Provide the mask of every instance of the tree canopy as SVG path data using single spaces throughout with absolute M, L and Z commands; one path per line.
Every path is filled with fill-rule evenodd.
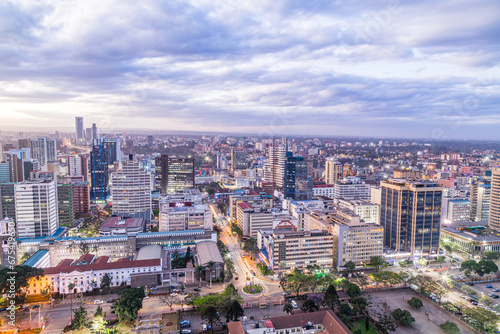
M 145 296 L 143 288 L 129 288 L 119 292 L 120 296 L 118 300 L 115 303 L 115 312 L 120 322 L 129 322 L 134 321 L 137 317 L 138 312 L 142 307 L 142 301 Z
M 43 275 L 43 269 L 23 265 L 19 265 L 12 268 L 8 268 L 8 267 L 0 269 L 0 290 L 2 294 L 7 294 L 11 293 L 11 286 L 14 287 L 14 297 L 17 304 L 23 303 L 26 299 L 26 294 L 25 290 L 28 286 L 31 279 L 37 279 Z M 11 285 L 13 277 L 15 284 Z M 15 275 L 9 274 L 13 272 L 17 273 Z

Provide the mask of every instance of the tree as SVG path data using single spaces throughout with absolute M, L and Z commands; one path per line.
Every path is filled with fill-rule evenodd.
M 353 312 L 351 306 L 347 303 L 344 302 L 340 304 L 339 309 L 340 314 L 348 317 L 352 315 Z
M 451 255 L 453 250 L 452 251 L 452 246 L 449 244 L 444 244 L 443 247 L 446 252 Z
M 242 248 L 245 251 L 249 252 L 254 253 L 258 251 L 257 242 L 258 241 L 254 238 L 249 238 L 243 243 Z
M 14 288 L 14 299 L 17 305 L 24 303 L 26 299 L 26 289 L 28 286 L 31 279 L 39 279 L 39 277 L 43 276 L 43 269 L 21 265 L 19 266 L 14 266 L 14 269 L 8 267 L 0 269 L 0 292 L 3 294 L 12 294 L 11 288 Z M 11 272 L 16 272 L 15 279 L 15 284 L 12 283 L 12 274 L 8 274 Z
M 384 261 L 382 257 L 378 256 L 375 256 L 371 258 L 369 263 L 370 265 L 375 267 L 377 271 L 380 269 L 388 266 L 387 262 Z
M 296 269 L 292 272 L 292 275 L 288 277 L 287 281 L 288 283 L 288 288 L 296 292 L 298 296 L 300 292 L 304 287 L 307 283 L 309 279 L 309 276 L 304 274 L 300 271 L 300 270 Z
M 220 318 L 218 313 L 214 306 L 208 306 L 208 307 L 201 311 L 201 317 L 203 320 L 208 322 L 212 329 L 212 334 L 213 332 L 213 328 L 216 323 L 220 322 Z
M 494 273 L 498 272 L 498 268 L 496 264 L 491 260 L 487 260 L 483 258 L 478 262 L 471 260 L 467 260 L 462 262 L 461 266 L 460 271 L 463 271 L 466 276 L 469 276 L 473 272 L 479 276 L 483 276 L 486 274 Z
M 403 310 L 399 308 L 398 308 L 391 312 L 394 319 L 401 324 L 405 326 L 406 326 L 412 323 L 413 322 L 415 322 L 415 319 L 412 317 L 410 312 L 406 310 Z
M 95 313 L 94 312 L 94 317 L 101 316 L 103 316 L 104 315 L 102 307 L 99 304 L 98 306 Z
M 201 284 L 202 274 L 205 268 L 201 265 L 199 265 L 195 267 L 195 275 L 199 280 L 199 287 L 201 287 Z
M 385 300 L 378 304 L 378 308 L 374 311 L 374 314 L 377 318 L 377 322 L 378 326 L 382 328 L 384 331 L 389 332 L 394 332 L 397 328 L 398 327 L 390 311 L 390 308 L 388 303 Z
M 162 303 L 170 307 L 170 310 L 172 310 L 173 305 L 176 305 L 178 301 L 178 298 L 174 296 L 170 295 L 172 294 L 168 294 L 163 296 L 162 296 L 160 300 L 161 302 Z
M 424 306 L 422 300 L 416 297 L 414 297 L 407 301 L 407 302 L 410 306 L 418 310 L 419 309 Z
M 361 291 L 359 287 L 359 286 L 354 283 L 349 283 L 346 293 L 351 297 L 361 296 Z
M 377 284 L 380 283 L 384 284 L 384 285 L 388 286 L 392 284 L 397 284 L 401 282 L 402 280 L 401 276 L 399 274 L 391 272 L 392 271 L 382 271 L 372 274 L 372 278 Z
M 284 304 L 283 308 L 283 312 L 286 312 L 287 314 L 291 314 L 294 308 L 292 304 L 287 302 L 287 303 Z
M 441 324 L 440 327 L 445 333 L 450 334 L 460 334 L 460 330 L 458 326 L 454 323 L 449 321 L 445 321 L 447 322 Z
M 95 316 L 92 322 L 92 328 L 98 333 L 105 333 L 106 331 L 106 327 L 107 321 L 105 320 L 104 319 L 102 315 L 98 315 L 100 316 Z
M 313 312 L 318 311 L 319 308 L 313 300 L 309 299 L 308 299 L 302 304 L 301 308 L 304 312 L 308 313 L 309 312 Z
M 74 310 L 74 312 L 73 319 L 71 323 L 73 329 L 78 330 L 83 328 L 88 325 L 87 312 L 85 309 L 83 304 L 81 304 L 78 308 Z
M 111 276 L 109 273 L 105 273 L 102 277 L 101 281 L 100 288 L 104 290 L 109 291 L 109 289 L 111 285 L 112 281 Z
M 328 308 L 333 311 L 335 306 L 338 306 L 340 302 L 339 301 L 339 297 L 336 289 L 334 285 L 330 284 L 327 288 L 324 295 L 323 301 L 323 305 L 324 305 Z
M 212 288 L 212 272 L 215 267 L 215 263 L 214 261 L 210 261 L 207 263 L 207 267 L 209 271 L 210 281 L 210 288 Z
M 350 272 L 355 270 L 356 268 L 356 264 L 354 262 L 350 261 L 345 264 L 345 268 Z
M 418 260 L 418 264 L 422 266 L 426 266 L 428 263 L 428 261 L 423 257 L 422 257 Z
M 467 315 L 477 321 L 478 325 L 479 323 L 486 332 L 492 330 L 492 333 L 495 333 L 500 318 L 494 313 L 485 309 L 479 308 L 466 308 L 462 310 L 463 314 Z
M 241 305 L 237 300 L 233 300 L 230 305 L 229 309 L 226 313 L 226 322 L 230 322 L 231 321 L 236 322 L 240 320 L 238 319 L 244 316 L 244 310 Z
M 235 225 L 231 227 L 231 229 L 232 233 L 238 234 L 237 235 L 239 239 L 240 237 L 240 240 L 243 236 L 243 232 L 239 226 Z
M 120 297 L 115 303 L 115 312 L 120 322 L 130 322 L 134 321 L 137 317 L 138 312 L 142 307 L 142 301 L 145 296 L 143 288 L 129 288 L 119 292 Z
M 492 251 L 488 251 L 484 253 L 484 259 L 489 260 L 499 260 L 500 258 L 500 253 L 498 252 Z
M 358 296 L 351 299 L 351 303 L 353 306 L 354 310 L 356 314 L 361 313 L 365 311 L 368 305 L 368 302 L 366 298 L 359 296 Z

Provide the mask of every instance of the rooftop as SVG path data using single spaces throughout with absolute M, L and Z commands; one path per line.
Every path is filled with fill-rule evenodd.
M 110 217 L 103 223 L 99 229 L 99 230 L 120 229 L 126 228 L 129 229 L 134 229 L 141 228 L 144 224 L 144 219 L 142 218 L 132 218 L 122 219 L 119 217 Z

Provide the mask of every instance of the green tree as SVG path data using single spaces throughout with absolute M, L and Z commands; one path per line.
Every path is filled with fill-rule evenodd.
M 440 327 L 445 333 L 450 334 L 460 334 L 460 330 L 458 326 L 454 323 L 449 321 L 445 321 L 447 322 L 441 324 Z
M 244 310 L 241 305 L 237 300 L 233 300 L 231 303 L 229 308 L 225 315 L 226 319 L 226 323 L 231 321 L 235 322 L 239 321 L 240 318 L 244 316 Z
M 484 253 L 484 259 L 489 260 L 499 260 L 500 258 L 500 253 L 495 251 L 488 251 Z
M 418 264 L 422 266 L 426 266 L 428 263 L 428 261 L 423 257 L 422 257 L 418 260 Z
M 123 290 L 119 292 L 120 296 L 118 300 L 115 303 L 115 312 L 120 322 L 130 322 L 134 321 L 137 317 L 138 312 L 142 307 L 142 301 L 145 296 L 143 288 L 129 288 Z
M 356 268 L 356 264 L 354 262 L 350 261 L 345 264 L 345 266 L 346 270 L 350 272 L 355 270 Z
M 249 238 L 243 243 L 242 248 L 244 251 L 254 253 L 258 252 L 257 241 L 255 238 Z
M 239 239 L 240 237 L 240 240 L 243 236 L 243 232 L 239 226 L 235 225 L 234 224 L 231 228 L 232 233 L 238 234 L 237 235 Z
M 104 314 L 102 307 L 99 304 L 98 306 L 95 313 L 94 312 L 94 317 L 101 316 L 105 315 Z
M 100 288 L 108 292 L 111 285 L 112 281 L 111 276 L 109 273 L 105 273 L 102 277 L 100 285 Z
M 214 261 L 210 261 L 207 263 L 207 267 L 209 271 L 210 284 L 210 288 L 212 288 L 212 273 L 215 268 L 215 264 L 216 265 Z
M 85 309 L 83 304 L 81 304 L 78 308 L 74 310 L 73 318 L 72 323 L 72 328 L 76 330 L 79 330 L 87 326 L 88 322 L 87 316 L 87 312 Z
M 368 302 L 366 298 L 359 296 L 358 296 L 351 299 L 351 303 L 353 306 L 354 310 L 356 314 L 361 313 L 363 313 L 366 309 L 368 305 Z
M 407 301 L 407 302 L 410 306 L 418 310 L 419 309 L 424 306 L 422 300 L 416 297 L 414 297 Z
M 353 312 L 351 306 L 347 303 L 344 302 L 340 304 L 339 309 L 340 314 L 348 317 L 352 315 Z
M 369 263 L 370 265 L 375 267 L 377 271 L 380 270 L 380 269 L 388 266 L 387 262 L 385 262 L 383 258 L 379 256 L 375 256 L 371 258 Z
M 346 293 L 351 297 L 361 296 L 361 291 L 359 287 L 359 286 L 354 283 L 349 283 Z
M 392 332 L 396 331 L 397 327 L 398 327 L 391 313 L 390 308 L 388 303 L 385 300 L 378 304 L 378 305 L 377 309 L 373 312 L 376 318 L 377 318 L 377 322 L 378 326 L 382 328 L 384 331 L 388 332 Z
M 16 266 L 12 269 L 7 267 L 0 269 L 0 290 L 2 294 L 12 294 L 11 288 L 14 288 L 14 299 L 17 304 L 21 304 L 25 302 L 26 298 L 26 289 L 28 286 L 31 279 L 39 279 L 43 274 L 43 269 L 20 265 L 21 266 Z M 16 272 L 15 279 L 15 284 L 11 285 L 12 281 L 11 282 L 12 274 L 9 272 Z
M 334 285 L 330 284 L 327 288 L 324 295 L 323 301 L 323 305 L 333 311 L 335 306 L 338 306 L 340 302 L 339 301 L 339 297 L 336 289 Z
M 318 311 L 319 308 L 317 304 L 311 299 L 308 299 L 302 304 L 301 308 L 304 312 L 308 313 L 309 312 L 313 312 Z
M 283 312 L 286 312 L 287 314 L 291 314 L 294 308 L 292 304 L 288 302 L 284 304 L 283 308 Z
M 106 327 L 107 321 L 105 320 L 104 319 L 102 315 L 98 315 L 100 316 L 95 316 L 92 322 L 92 328 L 94 329 L 96 333 L 105 333 L 106 331 Z
M 199 265 L 195 267 L 195 275 L 199 280 L 199 287 L 201 287 L 202 273 L 203 273 L 205 268 L 201 265 Z
M 399 308 L 398 308 L 391 312 L 394 319 L 401 324 L 405 326 L 406 326 L 412 323 L 413 322 L 415 322 L 415 319 L 412 317 L 410 312 L 406 310 L 403 310 Z
M 481 326 L 483 330 L 488 331 L 486 332 L 496 333 L 496 329 L 498 325 L 499 320 L 499 316 L 492 312 L 488 310 L 480 308 L 466 308 L 462 310 L 463 314 L 464 314 L 474 319 Z
M 216 324 L 220 322 L 220 317 L 215 307 L 211 306 L 206 307 L 201 313 L 201 317 L 203 320 L 208 322 L 212 329 L 212 334 L 213 332 L 214 324 Z

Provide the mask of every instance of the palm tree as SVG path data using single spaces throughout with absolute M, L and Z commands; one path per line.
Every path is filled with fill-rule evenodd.
M 207 264 L 207 268 L 209 269 L 210 275 L 210 290 L 212 287 L 212 272 L 215 267 L 215 262 L 211 261 L 210 260 Z
M 195 270 L 195 274 L 199 279 L 199 286 L 201 289 L 201 282 L 202 274 L 205 268 L 201 265 L 197 265 L 199 266 L 196 266 Z
M 71 293 L 73 293 L 73 291 L 71 291 L 75 288 L 75 284 L 74 283 L 70 283 L 69 285 L 68 283 L 68 288 Z M 71 296 L 71 325 L 73 325 L 72 322 L 73 311 L 72 306 L 73 300 L 73 296 Z

